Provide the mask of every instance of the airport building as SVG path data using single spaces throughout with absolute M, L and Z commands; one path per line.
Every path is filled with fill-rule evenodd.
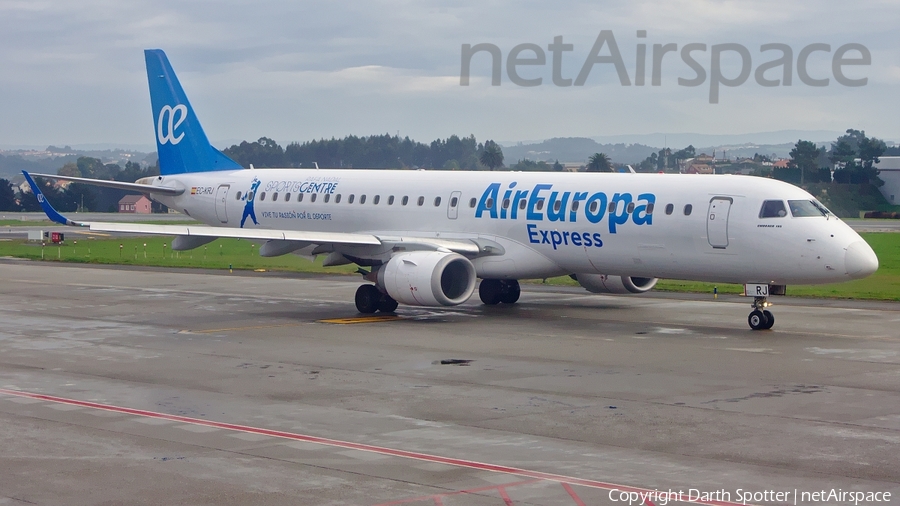
M 128 213 L 147 214 L 151 213 L 151 202 L 145 195 L 127 195 L 120 200 L 118 204 L 118 212 L 123 213 Z
M 882 156 L 879 163 L 874 166 L 880 171 L 878 176 L 886 183 L 879 189 L 891 205 L 900 205 L 900 156 Z

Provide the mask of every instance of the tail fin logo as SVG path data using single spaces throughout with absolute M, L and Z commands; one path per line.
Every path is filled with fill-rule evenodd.
M 187 107 L 183 104 L 179 104 L 175 106 L 166 105 L 161 108 L 157 121 L 157 132 L 158 142 L 162 145 L 169 143 L 176 145 L 185 137 L 183 132 L 175 136 L 175 132 L 187 118 Z

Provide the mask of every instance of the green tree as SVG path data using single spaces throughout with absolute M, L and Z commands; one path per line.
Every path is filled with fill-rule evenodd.
M 243 166 L 248 168 L 251 164 L 257 167 L 261 167 L 269 168 L 286 166 L 285 150 L 273 140 L 265 137 L 260 137 L 257 141 L 250 143 L 244 141 L 239 145 L 232 146 L 224 150 L 224 153 Z
M 544 161 L 534 161 L 526 159 L 522 159 L 510 167 L 510 170 L 515 171 L 524 171 L 547 172 L 555 169 L 551 165 Z
M 55 207 L 60 200 L 61 193 L 57 188 L 53 186 L 49 180 L 42 178 L 35 178 L 35 182 L 49 202 Z M 41 206 L 36 197 L 29 191 L 20 195 L 20 200 L 21 210 L 28 212 L 37 212 L 42 211 Z
M 560 172 L 564 171 L 564 167 L 557 159 L 553 165 L 552 167 L 553 171 Z
M 852 164 L 856 156 L 856 152 L 855 149 L 847 139 L 840 138 L 834 143 L 832 143 L 832 148 L 828 159 L 834 164 L 835 164 L 837 169 L 842 169 L 849 164 Z
M 57 172 L 58 175 L 61 175 L 73 177 L 83 177 L 81 172 L 78 167 L 76 163 L 69 162 L 62 166 Z
M 10 181 L 0 178 L 0 211 L 20 211 L 20 206 L 16 200 L 16 194 L 11 185 Z
M 503 167 L 503 154 L 500 146 L 491 140 L 486 141 L 482 152 L 478 160 L 492 171 L 499 167 Z
M 878 176 L 879 171 L 873 166 L 880 161 L 880 157 L 887 149 L 886 144 L 882 140 L 867 137 L 864 131 L 848 129 L 845 135 L 840 136 L 832 145 L 829 160 L 835 165 L 834 182 L 842 183 L 865 184 L 870 183 L 879 186 L 885 184 Z
M 602 153 L 596 153 L 589 158 L 586 170 L 588 172 L 613 172 L 612 164 L 606 154 Z
M 789 163 L 790 167 L 800 169 L 800 183 L 802 187 L 805 183 L 807 173 L 811 175 L 818 169 L 817 160 L 820 154 L 817 145 L 810 141 L 798 140 L 790 154 L 791 159 Z
M 65 212 L 79 211 L 83 212 L 95 209 L 95 196 L 92 186 L 84 184 L 71 183 L 60 193 L 57 210 Z

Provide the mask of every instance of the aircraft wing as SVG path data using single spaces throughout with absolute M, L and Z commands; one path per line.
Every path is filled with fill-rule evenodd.
M 318 244 L 329 243 L 334 243 L 360 245 L 381 245 L 382 241 L 375 236 L 370 234 L 327 232 L 298 231 L 263 229 L 248 229 L 221 227 L 214 227 L 202 225 L 160 225 L 129 223 L 99 222 L 88 222 L 81 224 L 92 231 L 164 235 L 227 238 L 238 238 L 252 240 L 276 240 L 299 241 Z

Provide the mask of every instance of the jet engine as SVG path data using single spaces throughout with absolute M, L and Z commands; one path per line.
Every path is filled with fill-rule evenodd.
M 476 282 L 476 272 L 472 263 L 466 258 L 456 253 L 436 251 L 413 251 L 395 255 L 377 271 L 377 284 L 393 299 L 403 304 L 422 306 L 450 306 L 460 304 L 468 300 L 474 291 Z
M 571 275 L 582 286 L 592 293 L 610 293 L 619 294 L 642 293 L 649 291 L 654 287 L 658 280 L 657 278 L 619 276 L 596 274 L 583 273 Z

